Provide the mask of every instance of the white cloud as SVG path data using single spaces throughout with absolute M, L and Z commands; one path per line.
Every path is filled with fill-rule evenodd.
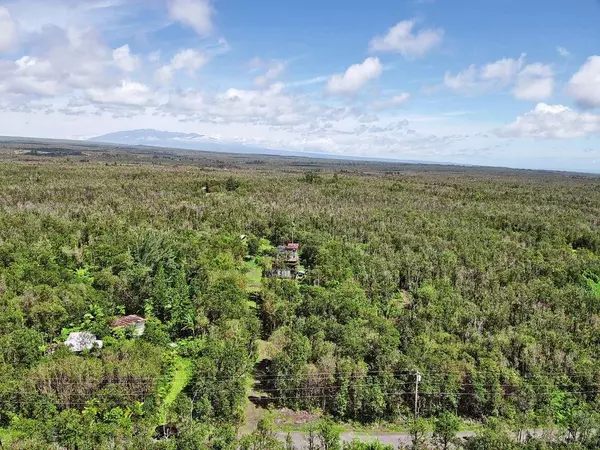
M 207 58 L 202 54 L 192 49 L 186 49 L 177 53 L 173 58 L 171 62 L 172 67 L 177 70 L 187 70 L 193 72 L 203 67 L 207 63 Z
M 95 86 L 102 86 L 114 82 L 116 78 L 116 73 L 111 73 L 110 69 L 114 66 L 112 50 L 106 46 L 97 32 L 90 28 L 71 28 L 63 29 L 56 27 L 46 27 L 38 37 L 38 46 L 44 48 L 39 56 L 51 62 L 55 75 L 66 88 L 72 89 L 87 88 Z
M 379 100 L 372 102 L 370 106 L 375 109 L 380 110 L 387 109 L 391 109 L 399 107 L 403 105 L 410 99 L 411 95 L 405 92 L 394 96 L 392 98 L 383 100 Z
M 14 99 L 21 104 L 25 102 L 24 96 L 30 99 L 42 97 L 50 97 L 59 94 L 61 90 L 60 80 L 56 75 L 52 66 L 49 61 L 31 56 L 24 56 L 14 62 L 4 62 L 1 67 L 0 74 L 0 92 L 8 96 L 18 96 Z
M 423 56 L 442 42 L 444 34 L 444 30 L 439 28 L 433 29 L 425 29 L 414 33 L 413 30 L 416 24 L 415 20 L 405 20 L 398 23 L 389 29 L 385 35 L 377 36 L 371 40 L 369 47 L 372 52 L 396 52 L 401 54 L 407 58 L 414 58 Z
M 140 65 L 140 58 L 136 55 L 132 55 L 130 49 L 129 45 L 124 45 L 118 48 L 113 51 L 113 59 L 116 66 L 123 71 L 128 72 L 133 72 L 137 70 Z
M 495 62 L 486 64 L 481 70 L 481 79 L 485 81 L 489 81 L 506 85 L 511 82 L 524 64 L 525 54 L 522 54 L 519 59 L 504 58 Z
M 210 0 L 169 0 L 168 6 L 171 19 L 178 21 L 192 28 L 199 36 L 207 36 L 211 31 L 213 26 L 212 23 L 213 8 Z
M 444 85 L 449 88 L 462 93 L 471 93 L 481 83 L 478 79 L 478 71 L 475 65 L 473 65 L 453 76 L 448 70 L 445 74 L 444 79 Z
M 328 81 L 330 77 L 331 76 L 323 75 L 322 76 L 318 76 L 306 79 L 297 80 L 286 84 L 289 86 L 292 87 L 301 87 L 324 83 Z
M 164 109 L 172 113 L 186 115 L 207 120 L 224 120 L 229 122 L 252 123 L 267 123 L 271 125 L 276 125 L 305 122 L 311 119 L 311 105 L 301 98 L 292 97 L 284 92 L 285 86 L 281 83 L 276 83 L 263 90 L 248 90 L 231 88 L 215 95 L 206 94 L 193 89 L 173 93 Z
M 32 54 L 26 54 L 14 61 L 0 60 L 0 91 L 3 95 L 2 104 L 9 107 L 22 106 L 38 102 L 42 99 L 66 95 L 76 95 L 81 89 L 102 88 L 117 81 L 116 63 L 112 50 L 105 45 L 94 30 L 89 28 L 85 29 L 73 28 L 64 29 L 54 26 L 48 26 L 38 33 L 30 35 L 28 41 Z M 126 53 L 120 50 L 116 55 L 121 57 Z M 119 62 L 124 62 L 122 57 Z
M 554 87 L 554 74 L 552 68 L 548 65 L 540 63 L 534 63 L 525 66 L 525 53 L 518 58 L 505 58 L 480 66 L 472 65 L 455 75 L 447 71 L 444 77 L 444 86 L 464 95 L 476 95 L 488 92 L 503 90 L 514 85 L 513 93 L 517 99 L 539 102 L 547 99 L 552 95 Z
M 546 100 L 551 97 L 554 89 L 554 74 L 552 68 L 548 65 L 538 63 L 534 63 L 526 66 L 518 75 L 514 93 L 517 99 L 536 102 Z
M 556 139 L 565 139 L 583 137 L 589 135 L 600 133 L 600 115 L 596 115 L 588 113 L 579 113 L 563 105 L 550 105 L 543 103 L 539 103 L 533 110 L 517 118 L 516 121 L 501 128 L 495 131 L 499 137 L 508 138 L 533 138 Z
M 17 38 L 17 25 L 13 19 L 9 10 L 5 7 L 0 5 L 0 52 L 6 52 L 12 49 L 16 42 Z
M 382 72 L 382 67 L 378 58 L 374 57 L 369 57 L 359 64 L 355 64 L 349 67 L 344 74 L 336 74 L 331 77 L 326 87 L 326 92 L 333 95 L 348 94 L 353 94 L 357 92 L 367 83 L 371 80 L 379 78 Z
M 171 84 L 173 80 L 174 74 L 173 68 L 169 65 L 165 65 L 156 70 L 155 74 L 155 78 L 156 82 L 162 85 L 167 85 Z
M 572 77 L 569 82 L 567 90 L 581 108 L 593 108 L 600 107 L 600 56 L 591 56 L 581 68 Z
M 266 72 L 262 75 L 257 76 L 255 79 L 255 85 L 259 87 L 263 87 L 278 79 L 285 71 L 286 67 L 285 63 L 281 61 L 273 61 L 268 64 L 268 68 Z M 255 59 L 250 62 L 256 64 Z
M 137 82 L 123 81 L 118 85 L 105 88 L 92 88 L 87 90 L 88 98 L 93 102 L 102 104 L 106 104 L 130 106 L 148 106 L 154 102 L 154 92 L 147 86 Z
M 193 75 L 196 71 L 204 66 L 208 60 L 206 56 L 193 49 L 184 49 L 174 55 L 170 63 L 159 68 L 155 74 L 155 79 L 159 84 L 166 85 L 171 84 L 176 70 L 187 70 L 189 75 Z
M 570 52 L 565 47 L 559 46 L 556 49 L 558 54 L 562 57 L 566 58 L 570 56 Z

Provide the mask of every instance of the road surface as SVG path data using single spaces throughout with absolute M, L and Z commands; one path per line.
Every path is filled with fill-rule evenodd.
M 400 445 L 407 445 L 411 444 L 411 439 L 409 434 L 405 432 L 388 433 L 376 432 L 371 433 L 359 432 L 345 432 L 341 434 L 341 441 L 351 441 L 357 438 L 363 442 L 371 442 L 377 440 L 386 445 L 391 445 L 395 448 Z M 294 446 L 297 450 L 303 449 L 307 444 L 306 437 L 308 433 L 298 432 L 291 432 L 292 441 Z M 528 434 L 534 436 L 541 436 L 546 432 L 543 430 L 528 430 L 522 433 L 524 437 Z M 462 438 L 471 437 L 475 435 L 475 431 L 466 431 L 457 433 L 457 437 Z M 276 434 L 282 441 L 286 440 L 287 433 L 281 432 Z

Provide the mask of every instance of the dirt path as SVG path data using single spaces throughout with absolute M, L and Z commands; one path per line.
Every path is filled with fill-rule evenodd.
M 345 442 L 350 441 L 357 438 L 363 442 L 371 442 L 377 440 L 386 445 L 391 445 L 395 448 L 399 445 L 407 445 L 411 444 L 411 439 L 409 434 L 404 432 L 388 433 L 379 433 L 345 432 L 341 434 L 341 440 Z M 300 432 L 292 432 L 291 434 L 294 447 L 298 450 L 302 450 L 307 444 L 306 438 L 307 434 Z M 541 436 L 548 431 L 540 430 L 527 430 L 523 435 L 529 434 L 533 436 Z M 464 432 L 459 432 L 457 436 L 460 438 L 472 437 L 476 433 L 472 431 L 466 431 Z M 280 432 L 276 434 L 280 440 L 285 441 L 287 433 Z

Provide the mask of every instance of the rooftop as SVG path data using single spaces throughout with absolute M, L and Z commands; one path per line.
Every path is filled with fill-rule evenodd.
M 116 328 L 123 327 L 127 327 L 135 325 L 142 323 L 145 323 L 145 319 L 137 315 L 129 315 L 127 316 L 120 317 L 116 319 L 111 323 L 111 327 Z
M 89 350 L 95 346 L 100 348 L 104 345 L 102 340 L 98 340 L 95 335 L 89 332 L 71 332 L 64 344 L 73 351 L 78 352 L 85 350 Z

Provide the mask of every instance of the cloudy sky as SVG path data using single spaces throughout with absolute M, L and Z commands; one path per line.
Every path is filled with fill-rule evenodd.
M 228 144 L 305 152 L 535 168 L 600 171 L 600 0 L 301 0 L 0 0 L 0 135 L 82 139 L 119 131 L 143 128 L 201 134 Z

